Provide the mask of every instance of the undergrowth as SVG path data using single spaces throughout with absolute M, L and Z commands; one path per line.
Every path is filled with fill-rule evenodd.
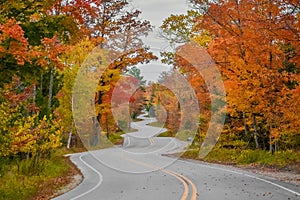
M 38 160 L 34 160 L 34 158 L 24 159 L 20 160 L 15 158 L 0 158 L 0 200 L 25 200 L 33 198 L 36 195 L 43 185 L 45 183 L 55 178 L 60 177 L 68 171 L 69 167 L 62 156 L 66 152 L 62 151 L 61 152 L 57 151 L 51 157 L 47 158 L 41 158 Z M 35 169 L 33 171 L 33 165 L 35 165 Z
M 253 164 L 272 167 L 283 168 L 296 163 L 300 163 L 300 152 L 293 151 L 289 150 L 282 151 L 278 151 L 272 154 L 268 151 L 262 150 L 256 150 L 233 148 L 215 147 L 206 157 L 200 160 L 210 162 L 214 162 L 228 164 L 246 165 Z M 190 147 L 185 153 L 184 151 L 183 157 L 193 159 L 199 159 L 198 155 L 199 153 L 199 148 L 195 147 Z

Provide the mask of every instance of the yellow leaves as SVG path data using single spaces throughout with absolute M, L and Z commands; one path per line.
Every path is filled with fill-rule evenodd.
M 41 15 L 42 14 L 36 13 L 35 13 L 31 15 L 30 18 L 30 22 L 37 22 L 42 18 Z
M 34 155 L 38 152 L 40 153 L 44 153 L 61 145 L 61 133 L 59 129 L 59 125 L 56 119 L 51 116 L 48 118 L 45 116 L 39 120 L 39 113 L 35 114 L 26 116 L 22 114 L 22 107 L 18 106 L 14 107 L 10 107 L 7 103 L 4 102 L 0 104 L 1 111 L 0 112 L 0 141 L 1 145 L 0 152 L 0 156 L 15 155 L 21 153 Z
M 184 15 L 185 14 L 177 15 L 172 15 L 165 19 L 162 26 L 160 28 L 162 32 L 161 31 L 161 36 L 169 41 L 171 45 L 188 42 L 193 38 L 195 39 L 203 34 L 199 34 L 198 29 L 197 31 L 196 24 L 197 20 L 200 21 L 202 17 L 200 13 L 194 10 L 190 10 Z
M 36 122 L 38 118 L 38 114 L 33 116 L 29 116 L 24 119 L 25 121 L 20 120 L 16 122 L 14 127 L 10 130 L 16 130 L 13 132 L 11 132 L 11 142 L 10 151 L 14 154 L 21 153 L 19 152 L 30 154 L 28 153 L 34 154 L 38 152 L 45 152 L 58 147 L 61 145 L 60 139 L 61 137 L 61 133 L 58 129 L 55 124 L 50 124 L 50 123 L 45 115 L 42 119 Z
M 95 47 L 95 44 L 87 37 L 80 42 L 70 47 L 63 57 L 62 55 L 63 62 L 67 63 L 69 66 L 73 66 L 75 65 L 79 67 L 84 61 L 87 57 L 89 53 L 90 54 Z
M 205 32 L 200 35 L 196 35 L 191 37 L 191 41 L 192 41 L 198 44 L 203 47 L 208 47 L 208 46 L 212 40 L 212 37 L 207 33 L 209 32 Z

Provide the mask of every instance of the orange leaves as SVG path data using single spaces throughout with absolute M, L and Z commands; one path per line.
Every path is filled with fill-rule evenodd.
M 17 24 L 16 20 L 12 19 L 10 19 L 5 23 L 0 25 L 0 32 L 1 30 L 0 37 L 0 45 L 1 43 L 0 50 L 0 57 L 1 57 L 5 56 L 2 54 L 10 54 L 16 59 L 18 64 L 23 65 L 24 65 L 25 61 L 29 61 L 28 46 L 28 42 L 26 38 L 24 36 L 24 32 L 19 24 Z
M 24 32 L 22 28 L 14 19 L 10 19 L 4 24 L 0 25 L 0 57 L 4 57 L 8 54 L 12 55 L 16 60 L 18 65 L 23 65 L 27 62 L 32 62 L 33 59 L 37 59 L 38 63 L 42 66 L 46 66 L 49 62 L 53 62 L 60 70 L 63 66 L 59 59 L 59 55 L 60 55 L 66 50 L 66 46 L 62 44 L 56 36 L 52 38 L 43 38 L 42 43 L 43 47 L 29 47 L 27 39 L 24 35 Z
M 6 37 L 8 36 L 16 40 L 17 41 L 21 42 L 23 44 L 28 44 L 26 39 L 24 37 L 24 32 L 20 26 L 17 23 L 14 19 L 9 19 L 6 24 L 0 26 L 1 28 L 2 33 L 5 38 L 6 35 Z
M 94 18 L 97 16 L 97 11 L 100 11 L 94 6 L 99 6 L 101 2 L 100 0 L 75 0 L 67 3 L 68 4 L 64 6 L 60 9 L 67 13 L 71 13 L 74 18 L 81 24 L 84 24 L 86 21 L 86 16 Z M 59 0 L 59 4 L 56 5 L 56 7 L 60 7 L 61 6 L 61 2 Z
M 208 48 L 211 55 L 219 66 L 224 78 L 227 93 L 228 111 L 231 116 L 240 117 L 242 112 L 244 118 L 248 118 L 256 117 L 257 124 L 253 122 L 253 126 L 260 126 L 264 133 L 274 139 L 279 138 L 282 133 L 287 132 L 299 131 L 298 121 L 300 114 L 295 110 L 299 110 L 299 102 L 298 87 L 294 88 L 299 82 L 299 73 L 297 69 L 300 62 L 299 23 L 299 1 L 290 0 L 276 1 L 246 0 L 242 1 L 228 0 L 221 0 L 216 2 L 204 0 L 192 0 L 196 8 L 201 9 L 204 14 L 202 21 L 198 23 L 199 27 L 206 30 L 212 35 L 213 39 Z
M 54 65 L 60 69 L 64 68 L 63 67 L 63 65 L 60 60 L 59 57 L 66 49 L 66 46 L 60 42 L 59 37 L 58 39 L 55 35 L 53 38 L 44 38 L 42 41 L 42 45 L 44 46 L 43 51 L 43 56 L 47 58 L 49 62 L 53 62 Z
M 212 4 L 210 8 L 204 17 L 202 25 L 202 28 L 207 29 L 214 37 L 213 45 L 208 48 L 218 63 L 226 63 L 228 56 L 241 58 L 245 60 L 245 62 L 250 63 L 264 65 L 270 65 L 270 59 L 274 62 L 280 63 L 283 59 L 282 52 L 278 51 L 280 43 L 277 35 L 279 34 L 274 31 L 280 26 L 277 21 L 276 16 L 279 8 L 270 3 L 259 4 L 258 2 L 248 1 L 224 1 L 220 4 Z M 277 55 L 271 58 L 270 58 L 270 54 Z

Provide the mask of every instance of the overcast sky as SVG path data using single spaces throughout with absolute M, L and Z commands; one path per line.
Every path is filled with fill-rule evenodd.
M 168 48 L 168 43 L 160 38 L 158 32 L 158 27 L 162 25 L 163 20 L 172 14 L 184 14 L 188 10 L 188 6 L 185 0 L 131 0 L 130 3 L 134 8 L 136 8 L 142 12 L 141 17 L 143 19 L 149 20 L 155 28 L 153 32 L 146 39 L 145 37 L 144 43 L 148 46 L 150 46 L 151 50 L 159 57 L 159 51 Z M 156 81 L 159 76 L 161 72 L 166 71 L 170 68 L 164 65 L 159 62 L 153 62 L 144 66 L 140 65 L 139 67 L 144 78 L 149 81 Z

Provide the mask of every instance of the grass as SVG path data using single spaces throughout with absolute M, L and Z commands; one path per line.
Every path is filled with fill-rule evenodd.
M 110 135 L 109 140 L 109 141 L 115 145 L 119 145 L 123 143 L 124 139 L 121 135 L 124 133 L 118 133 Z
M 195 137 L 195 133 L 194 135 L 191 131 L 187 130 L 183 130 L 185 131 L 181 131 L 175 134 L 177 135 L 174 135 L 174 133 L 170 131 L 167 131 L 162 133 L 157 136 L 159 137 L 174 137 L 182 141 L 188 141 L 188 138 L 193 138 Z
M 33 197 L 37 195 L 40 190 L 42 190 L 45 185 L 49 185 L 48 182 L 52 182 L 54 178 L 62 177 L 67 173 L 70 168 L 69 166 L 62 156 L 64 154 L 64 150 L 60 152 L 56 152 L 50 159 L 41 159 L 41 168 L 38 173 L 29 172 L 32 165 L 33 159 L 19 161 L 16 159 L 12 160 L 5 158 L 0 158 L 0 164 L 1 168 L 0 175 L 0 200 L 16 200 L 14 199 L 22 200 L 33 199 Z M 61 185 L 52 185 L 53 189 Z
M 283 168 L 295 163 L 300 163 L 300 153 L 294 152 L 289 150 L 285 151 L 279 151 L 272 154 L 270 152 L 261 150 L 244 150 L 237 158 L 237 163 L 240 164 L 257 164 L 267 166 L 274 166 L 279 168 Z
M 156 122 L 149 123 L 148 125 L 151 126 L 155 127 L 164 128 L 164 124 L 161 123 L 156 121 Z
M 246 165 L 259 165 L 268 167 L 285 168 L 291 165 L 295 164 L 300 163 L 300 152 L 291 151 L 289 150 L 283 151 L 279 151 L 272 154 L 270 152 L 262 150 L 243 150 L 236 148 L 228 148 L 216 147 L 202 160 L 205 161 L 210 162 L 227 164 Z M 187 151 L 183 153 L 182 157 L 192 159 L 198 159 L 199 148 L 195 147 L 190 147 Z
M 299 166 L 300 171 L 300 151 L 290 151 L 292 150 L 279 151 L 272 154 L 268 151 L 262 150 L 255 150 L 243 149 L 246 145 L 246 143 L 240 140 L 234 140 L 231 145 L 223 146 L 219 144 L 204 158 L 200 160 L 208 162 L 239 165 L 259 165 L 269 167 L 282 168 L 286 168 L 291 165 L 295 165 Z M 200 145 L 194 145 L 192 144 L 180 157 L 191 159 L 199 159 Z M 178 132 L 175 137 L 180 140 L 185 141 L 190 137 L 193 138 L 194 134 L 187 130 L 183 130 L 185 131 Z M 174 135 L 170 130 L 162 133 L 157 137 L 174 137 Z M 149 124 L 150 126 L 159 127 L 164 127 L 164 125 L 158 122 L 154 122 Z
M 181 131 L 177 133 L 175 137 L 180 140 L 185 141 L 187 141 L 189 137 L 190 138 L 194 138 L 195 136 L 195 134 L 188 130 L 183 130 L 185 131 Z
M 143 119 L 135 118 L 131 120 L 133 121 L 131 122 L 138 122 L 143 121 Z
M 0 200 L 16 200 L 14 199 L 22 200 L 39 199 L 38 195 L 46 189 L 44 188 L 47 187 L 46 191 L 49 192 L 54 191 L 66 183 L 66 181 L 62 181 L 67 175 L 70 169 L 70 164 L 63 155 L 76 152 L 87 151 L 83 148 L 78 149 L 78 148 L 68 150 L 61 148 L 56 151 L 49 159 L 40 159 L 38 163 L 33 159 L 21 159 L 23 160 L 4 158 L 0 158 Z M 108 141 L 105 134 L 101 135 L 100 139 L 102 148 L 106 148 L 110 147 L 114 145 L 118 145 L 123 143 L 123 137 L 121 136 L 124 132 L 121 131 L 110 135 Z M 133 128 L 129 132 L 135 131 Z M 55 179 L 60 179 L 58 181 Z

